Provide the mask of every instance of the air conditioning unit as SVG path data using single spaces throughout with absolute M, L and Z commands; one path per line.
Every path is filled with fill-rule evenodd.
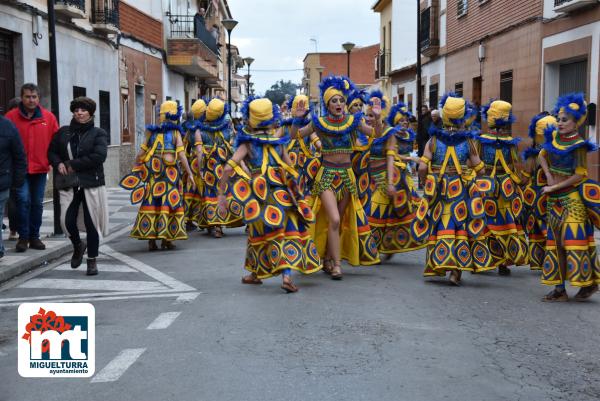
M 554 0 L 554 11 L 557 13 L 568 13 L 578 9 L 592 5 L 600 2 L 600 0 Z

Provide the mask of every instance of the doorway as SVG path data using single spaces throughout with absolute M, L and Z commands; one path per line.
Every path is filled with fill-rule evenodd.
M 0 31 L 0 114 L 5 114 L 9 100 L 15 96 L 15 83 L 14 70 L 13 47 L 13 37 L 6 33 Z

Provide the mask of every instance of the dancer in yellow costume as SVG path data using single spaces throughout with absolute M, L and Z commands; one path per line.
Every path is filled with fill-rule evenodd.
M 219 184 L 219 207 L 226 210 L 228 202 L 225 193 L 231 174 L 236 173 L 237 182 L 233 186 L 233 192 L 237 200 L 244 205 L 244 222 L 248 225 L 248 240 L 245 267 L 250 273 L 241 280 L 245 284 L 261 284 L 263 279 L 282 274 L 282 289 L 289 293 L 298 291 L 298 287 L 292 282 L 291 271 L 295 270 L 306 274 L 315 272 L 321 269 L 320 258 L 309 231 L 309 224 L 315 220 L 309 204 L 298 190 L 297 182 L 298 174 L 292 166 L 286 149 L 290 139 L 289 135 L 282 135 L 282 129 L 273 129 L 280 117 L 278 109 L 268 99 L 249 97 L 241 110 L 248 125 L 238 133 L 237 150 L 228 162 Z M 250 175 L 239 165 L 244 161 Z
M 369 151 L 367 197 L 365 208 L 373 235 L 377 243 L 380 254 L 384 254 L 388 260 L 396 253 L 407 252 L 427 247 L 427 243 L 424 239 L 420 242 L 415 241 L 411 232 L 411 228 L 420 199 L 415 190 L 407 170 L 406 158 L 402 159 L 398 152 L 399 147 L 408 147 L 412 150 L 415 137 L 414 132 L 408 128 L 408 109 L 404 103 L 400 103 L 392 107 L 387 119 L 387 124 L 382 136 L 371 141 Z M 367 103 L 366 122 L 373 127 L 375 117 L 371 109 L 371 98 Z M 379 97 L 385 105 L 381 91 L 374 91 L 369 97 Z M 365 185 L 359 179 L 359 191 Z
M 484 207 L 486 215 L 486 228 L 484 232 L 489 238 L 489 246 L 492 257 L 492 265 L 498 265 L 498 273 L 503 276 L 510 275 L 510 270 L 508 266 L 514 265 L 519 266 L 528 264 L 528 246 L 524 230 L 521 221 L 521 215 L 523 211 L 523 195 L 520 185 L 522 181 L 519 171 L 520 160 L 517 148 L 520 138 L 515 138 L 511 136 L 510 126 L 514 123 L 515 119 L 512 113 L 512 105 L 506 101 L 496 100 L 483 107 L 482 114 L 488 125 L 488 133 L 481 133 L 477 138 L 479 155 L 485 165 L 483 176 L 478 179 L 480 192 L 483 197 Z
M 200 175 L 198 160 L 201 154 L 201 147 L 200 149 L 201 138 L 199 130 L 199 121 L 204 115 L 206 111 L 206 103 L 201 99 L 197 99 L 191 107 L 192 120 L 183 124 L 185 135 L 183 142 L 186 150 L 186 154 L 193 174 L 194 187 L 190 186 L 186 174 L 184 174 L 184 199 L 185 205 L 186 227 L 188 230 L 193 228 L 194 224 L 198 222 L 202 212 L 201 207 L 201 201 L 202 181 Z
M 313 210 L 317 217 L 314 227 L 314 239 L 320 254 L 326 258 L 324 269 L 331 273 L 332 279 L 340 280 L 342 276 L 341 259 L 346 259 L 351 265 L 371 265 L 379 263 L 377 245 L 373 237 L 368 223 L 368 219 L 359 200 L 355 177 L 351 162 L 351 156 L 356 146 L 359 132 L 371 137 L 378 137 L 383 129 L 380 118 L 381 112 L 381 103 L 378 98 L 374 100 L 372 111 L 376 118 L 374 128 L 365 124 L 362 113 L 354 115 L 346 113 L 346 100 L 352 85 L 347 77 L 328 76 L 320 85 L 323 116 L 312 115 L 311 123 L 297 130 L 307 112 L 306 103 L 299 102 L 295 123 L 291 131 L 293 137 L 306 137 L 316 132 L 321 142 L 322 164 L 315 180 L 312 191 Z
M 548 233 L 542 275 L 542 283 L 556 287 L 544 297 L 543 301 L 555 302 L 568 300 L 564 282 L 569 281 L 572 285 L 581 288 L 575 297 L 575 301 L 584 301 L 597 291 L 600 283 L 600 268 L 594 236 L 594 226 L 600 229 L 600 185 L 587 177 L 587 152 L 597 150 L 597 147 L 580 136 L 578 130 L 585 122 L 587 115 L 587 106 L 582 93 L 562 96 L 558 100 L 553 113 L 557 115 L 558 126 L 546 129 L 546 142 L 539 156 L 539 161 L 546 175 L 548 185 L 542 188 L 542 193 L 548 194 L 547 215 Z
M 412 230 L 415 239 L 428 238 L 426 266 L 424 276 L 444 276 L 450 271 L 450 282 L 455 285 L 459 285 L 462 271 L 479 272 L 498 267 L 490 266 L 491 256 L 485 238 L 482 234 L 484 229 L 484 212 L 482 198 L 478 195 L 473 175 L 468 171 L 471 166 L 475 172 L 482 173 L 485 166 L 480 159 L 473 138 L 473 133 L 467 129 L 475 114 L 473 110 L 466 101 L 455 94 L 451 93 L 444 96 L 440 103 L 441 115 L 444 128 L 430 130 L 431 139 L 427 142 L 419 167 L 420 180 L 424 183 L 424 196 L 418 208 Z
M 230 158 L 233 153 L 231 123 L 228 116 L 228 106 L 220 99 L 214 98 L 208 103 L 205 115 L 199 121 L 200 138 L 195 142 L 202 152 L 199 161 L 199 168 L 203 183 L 201 212 L 199 222 L 199 227 L 208 229 L 215 238 L 221 238 L 223 234 L 222 227 L 238 227 L 242 225 L 242 208 L 240 203 L 234 199 L 230 188 L 225 189 L 225 194 L 228 201 L 228 207 L 224 209 L 217 208 L 217 182 L 221 178 L 226 161 Z
M 131 235 L 134 239 L 149 240 L 149 250 L 154 251 L 158 249 L 156 240 L 161 238 L 161 249 L 175 249 L 172 241 L 186 239 L 182 176 L 178 164 L 177 159 L 187 174 L 189 187 L 194 187 L 191 170 L 186 157 L 182 137 L 182 128 L 178 124 L 183 110 L 175 101 L 165 101 L 160 108 L 160 126 L 151 125 L 147 127 L 148 133 L 139 153 L 136 158 L 136 163 L 131 172 L 121 180 L 121 187 L 132 191 L 131 198 L 132 204 L 141 203 L 139 211 Z
M 528 241 L 529 265 L 532 270 L 542 270 L 545 251 L 547 233 L 546 222 L 546 207 L 548 195 L 542 193 L 542 188 L 547 185 L 546 177 L 542 168 L 538 161 L 538 157 L 545 141 L 545 130 L 548 126 L 557 124 L 556 118 L 547 112 L 542 112 L 533 118 L 529 127 L 529 136 L 532 140 L 532 145 L 523 152 L 522 158 L 525 164 L 521 173 L 525 180 L 526 185 L 523 192 L 524 210 L 524 223 Z

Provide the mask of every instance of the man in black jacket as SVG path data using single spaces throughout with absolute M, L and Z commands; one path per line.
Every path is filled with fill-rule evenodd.
M 4 215 L 4 208 L 9 196 L 9 192 L 11 188 L 20 188 L 24 183 L 27 168 L 27 164 L 24 149 L 19 133 L 13 124 L 8 120 L 0 115 L 0 210 Z M 2 233 L 0 229 L 0 258 L 4 256 L 4 247 L 2 239 Z

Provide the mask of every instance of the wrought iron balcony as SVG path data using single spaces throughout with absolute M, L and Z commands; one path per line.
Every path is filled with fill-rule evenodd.
M 119 0 L 92 0 L 92 26 L 95 30 L 109 34 L 113 34 L 119 32 Z
M 61 14 L 69 18 L 73 18 L 77 19 L 86 17 L 85 6 L 85 0 L 55 0 L 55 9 L 56 13 Z
M 391 53 L 389 51 L 381 50 L 380 51 L 377 56 L 376 60 L 376 64 L 375 79 L 379 79 L 383 78 L 387 76 L 390 70 Z
M 205 24 L 203 24 L 201 20 L 195 20 L 195 15 L 178 15 L 168 14 L 170 25 L 170 34 L 169 39 L 181 39 L 185 38 L 190 39 L 194 38 L 199 40 L 205 44 L 214 54 L 220 57 L 220 51 L 217 40 L 215 38 L 206 28 Z
M 554 0 L 554 11 L 558 13 L 567 13 L 575 10 L 581 8 L 596 4 L 600 2 L 600 0 Z

